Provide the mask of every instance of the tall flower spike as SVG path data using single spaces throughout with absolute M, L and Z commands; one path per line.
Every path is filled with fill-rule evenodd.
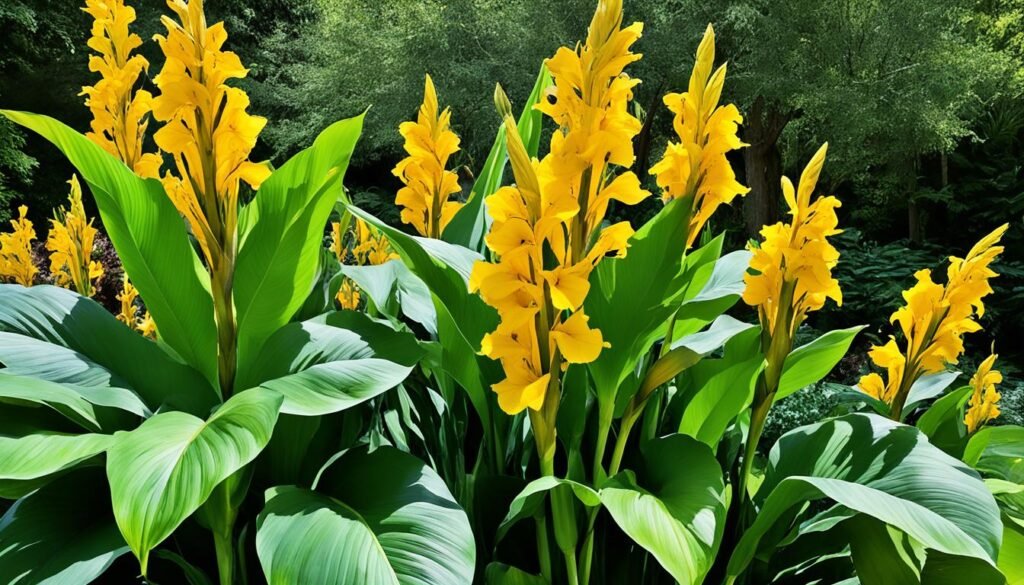
M 906 304 L 892 314 L 890 323 L 898 324 L 903 335 L 904 348 L 900 349 L 894 338 L 882 348 L 874 347 L 870 354 L 875 365 L 888 369 L 888 380 L 874 372 L 862 377 L 858 385 L 862 391 L 889 404 L 893 418 L 899 418 L 906 398 L 914 382 L 923 375 L 942 371 L 949 364 L 955 364 L 964 350 L 962 335 L 982 329 L 974 318 L 984 315 L 983 298 L 993 292 L 988 280 L 999 275 L 989 267 L 1004 249 L 998 243 L 1009 226 L 1004 224 L 980 240 L 968 253 L 965 258 L 949 257 L 946 286 L 933 282 L 931 270 L 923 269 L 915 273 L 916 284 L 902 293 Z M 898 359 L 902 365 L 896 370 L 892 365 Z
M 777 337 L 781 335 L 790 340 L 807 313 L 822 308 L 829 297 L 841 306 L 842 296 L 838 281 L 831 275 L 840 255 L 827 238 L 842 232 L 837 229 L 838 221 L 835 210 L 842 204 L 833 196 L 820 197 L 812 203 L 811 199 L 824 163 L 827 150 L 826 143 L 814 155 L 802 173 L 797 190 L 788 178 L 783 177 L 782 186 L 784 197 L 790 209 L 791 221 L 761 228 L 762 243 L 752 250 L 751 271 L 744 275 L 746 286 L 742 299 L 749 305 L 757 307 L 761 324 L 766 335 Z
M 666 94 L 663 102 L 674 115 L 673 125 L 679 142 L 669 141 L 664 157 L 649 170 L 656 178 L 664 200 L 690 198 L 690 216 L 687 246 L 691 246 L 708 220 L 720 205 L 731 203 L 737 195 L 743 196 L 750 190 L 739 183 L 726 156 L 728 152 L 747 146 L 737 135 L 738 125 L 744 120 L 734 104 L 719 106 L 727 65 L 722 65 L 712 73 L 715 53 L 715 40 L 713 28 L 709 25 L 698 49 L 687 92 Z
M 62 208 L 57 211 L 57 218 L 51 221 L 51 228 L 46 241 L 46 248 L 50 253 L 50 271 L 54 277 L 57 285 L 66 288 L 72 288 L 83 296 L 91 296 L 95 293 L 94 282 L 103 276 L 104 271 L 101 263 L 91 260 L 95 237 L 97 230 L 86 216 L 82 200 L 82 192 L 77 176 L 73 175 L 70 181 L 69 208 Z
M 138 315 L 138 309 L 135 303 L 138 296 L 138 291 L 131 283 L 126 275 L 124 275 L 122 289 L 122 291 L 116 295 L 116 299 L 120 302 L 121 307 L 116 319 L 130 327 L 135 328 L 137 323 Z
M 460 138 L 450 129 L 451 113 L 450 108 L 440 109 L 437 95 L 431 78 L 428 74 L 425 81 L 424 98 L 415 122 L 405 122 L 401 124 L 399 130 L 404 139 L 404 148 L 408 155 L 391 171 L 405 184 L 397 193 L 396 204 L 402 207 L 401 218 L 403 223 L 411 224 L 420 235 L 439 239 L 448 223 L 462 206 L 460 202 L 448 199 L 460 191 L 457 174 L 446 169 L 449 158 L 459 150 Z
M 269 176 L 270 171 L 266 165 L 249 161 L 249 156 L 265 123 L 266 119 L 248 114 L 249 98 L 242 90 L 228 85 L 228 80 L 244 78 L 248 73 L 235 53 L 222 50 L 227 37 L 223 22 L 207 27 L 202 0 L 168 0 L 168 4 L 178 17 L 178 22 L 164 15 L 161 19 L 167 30 L 167 36 L 155 36 L 167 60 L 154 81 L 161 93 L 153 99 L 153 117 L 166 124 L 153 136 L 159 148 L 173 157 L 175 170 L 166 174 L 163 179 L 165 190 L 189 224 L 210 266 L 214 267 L 235 257 L 239 185 L 242 180 L 255 189 Z
M 996 385 L 1002 382 L 1003 378 L 1000 372 L 992 369 L 998 355 L 992 354 L 982 362 L 977 371 L 970 381 L 970 385 L 973 390 L 965 416 L 964 421 L 969 433 L 974 433 L 987 422 L 996 418 L 1001 414 L 998 405 L 1001 396 L 996 390 Z
M 134 89 L 142 72 L 148 69 L 148 62 L 143 56 L 131 53 L 141 45 L 141 38 L 128 30 L 135 19 L 135 10 L 120 0 L 87 0 L 84 10 L 94 18 L 88 46 L 98 53 L 89 57 L 89 69 L 101 76 L 95 85 L 84 87 L 82 91 L 93 117 L 88 137 L 111 154 L 117 157 L 141 177 L 158 178 L 161 158 L 153 153 L 143 153 L 143 144 L 152 104 L 152 95 L 147 91 Z
M 588 363 L 596 360 L 606 345 L 599 330 L 590 328 L 582 306 L 589 291 L 589 274 L 608 255 L 624 256 L 632 229 L 627 221 L 602 229 L 603 220 L 612 199 L 634 205 L 649 196 L 633 172 L 614 173 L 613 166 L 628 167 L 635 161 L 631 142 L 642 125 L 627 109 L 637 82 L 624 74 L 624 68 L 641 57 L 629 51 L 641 34 L 642 24 L 622 28 L 621 1 L 601 0 L 591 23 L 586 43 L 574 50 L 562 47 L 546 62 L 555 82 L 537 108 L 560 125 L 551 140 L 549 153 L 540 161 L 532 160 L 523 144 L 506 98 L 499 87 L 494 98 L 505 123 L 506 139 L 515 185 L 501 188 L 485 200 L 493 222 L 485 242 L 498 261 L 476 263 L 470 281 L 471 290 L 478 291 L 486 303 L 496 308 L 500 318 L 498 328 L 483 338 L 481 352 L 501 362 L 506 378 L 493 386 L 501 409 L 512 415 L 528 408 L 540 413 L 535 421 L 542 458 L 552 455 L 553 427 L 560 389 L 557 376 L 568 363 Z
M 35 276 L 38 272 L 38 268 L 34 265 L 32 251 L 32 242 L 37 237 L 32 222 L 26 218 L 28 207 L 23 205 L 18 208 L 19 218 L 11 220 L 12 232 L 0 234 L 0 277 L 12 280 L 16 283 L 27 287 L 32 286 Z

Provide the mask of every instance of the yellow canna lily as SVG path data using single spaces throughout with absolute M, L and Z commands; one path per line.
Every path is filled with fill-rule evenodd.
M 440 110 L 436 91 L 431 78 L 427 74 L 425 83 L 424 96 L 416 121 L 402 123 L 399 130 L 405 141 L 404 148 L 408 155 L 392 171 L 405 185 L 397 193 L 396 204 L 402 207 L 401 216 L 403 223 L 411 224 L 420 235 L 439 239 L 442 232 L 463 204 L 448 198 L 460 191 L 457 174 L 445 169 L 449 158 L 459 150 L 459 138 L 450 128 L 451 113 L 449 108 Z
M 120 0 L 86 0 L 85 10 L 94 19 L 88 44 L 97 54 L 89 57 L 89 70 L 101 76 L 94 86 L 84 87 L 82 91 L 93 117 L 87 136 L 111 154 L 117 157 L 141 177 L 158 178 L 161 158 L 153 153 L 143 153 L 143 145 L 153 98 L 147 90 L 134 90 L 142 73 L 148 69 L 149 62 L 141 55 L 131 53 L 142 44 L 141 38 L 128 30 L 136 17 L 134 9 Z
M 1001 396 L 996 390 L 996 385 L 1002 382 L 1003 378 L 1000 372 L 992 369 L 998 355 L 992 354 L 982 362 L 977 371 L 970 381 L 970 385 L 973 390 L 965 416 L 964 421 L 969 433 L 974 433 L 987 422 L 996 418 L 1001 414 L 998 405 Z
M 12 232 L 0 234 L 0 277 L 12 280 L 16 283 L 27 287 L 32 286 L 35 276 L 38 272 L 38 268 L 34 264 L 32 252 L 32 242 L 37 238 L 32 222 L 26 218 L 28 207 L 23 205 L 18 208 L 18 218 L 11 220 Z
M 95 292 L 95 281 L 102 277 L 104 271 L 101 263 L 91 260 L 97 230 L 92 224 L 92 220 L 86 217 L 82 200 L 82 192 L 77 176 L 73 175 L 70 181 L 69 208 L 62 208 L 57 211 L 57 218 L 51 221 L 51 228 L 46 240 L 46 248 L 50 253 L 50 271 L 57 285 L 66 288 L 72 288 L 83 296 L 92 296 Z
M 210 266 L 217 272 L 223 264 L 229 266 L 235 254 L 239 184 L 243 181 L 255 189 L 271 174 L 266 165 L 248 161 L 249 155 L 266 123 L 265 118 L 248 115 L 249 97 L 240 89 L 227 85 L 228 80 L 244 78 L 248 72 L 235 53 L 222 50 L 227 37 L 223 22 L 207 27 L 202 0 L 168 0 L 168 5 L 178 17 L 178 22 L 166 16 L 161 19 L 168 34 L 154 36 L 166 58 L 163 68 L 154 80 L 161 93 L 153 99 L 153 117 L 165 125 L 153 136 L 159 148 L 174 159 L 174 171 L 163 177 L 165 190 L 189 224 Z
M 679 142 L 670 141 L 663 158 L 650 169 L 663 193 L 663 200 L 690 198 L 690 217 L 687 246 L 691 246 L 708 220 L 719 206 L 730 203 L 737 195 L 742 196 L 749 192 L 748 188 L 739 183 L 726 156 L 728 152 L 747 146 L 737 135 L 738 126 L 743 120 L 735 104 L 719 105 L 727 68 L 725 63 L 712 73 L 715 55 L 714 30 L 710 24 L 699 46 L 687 93 L 668 93 L 663 102 L 674 115 L 673 124 Z
M 894 419 L 899 417 L 912 384 L 923 375 L 943 371 L 948 364 L 955 364 L 964 350 L 963 334 L 982 330 L 975 317 L 984 315 L 983 298 L 993 292 L 988 280 L 999 275 L 989 266 L 1003 252 L 1003 247 L 997 245 L 1009 226 L 1004 224 L 980 240 L 968 253 L 965 258 L 950 257 L 946 285 L 935 283 L 930 270 L 924 269 L 915 273 L 916 284 L 901 294 L 906 304 L 893 313 L 890 322 L 900 325 L 904 346 L 901 350 L 893 339 L 885 345 L 885 351 L 875 346 L 870 354 L 875 365 L 888 369 L 888 380 L 884 382 L 878 374 L 868 374 L 858 383 L 861 390 L 889 404 Z M 895 370 L 889 365 L 895 360 L 894 351 L 899 352 L 905 366 Z

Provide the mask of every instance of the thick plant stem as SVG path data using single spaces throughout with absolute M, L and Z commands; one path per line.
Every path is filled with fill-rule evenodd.
M 552 567 L 548 537 L 546 513 L 543 510 L 534 515 L 536 531 L 538 556 L 538 560 L 542 575 L 548 583 L 552 583 Z
M 236 364 L 236 336 L 234 310 L 232 295 L 233 291 L 233 265 L 212 271 L 211 281 L 218 337 L 218 370 L 222 396 L 226 399 L 232 394 Z M 222 262 L 233 264 L 233 259 L 226 259 Z
M 234 552 L 234 540 L 233 536 L 235 519 L 237 512 L 232 503 L 232 491 L 238 487 L 235 475 L 230 477 L 215 488 L 208 501 L 204 506 L 213 533 L 220 585 L 233 585 L 235 563 Z
M 750 428 L 744 454 L 739 482 L 739 489 L 740 503 L 748 497 L 747 492 L 752 465 L 760 437 L 762 433 L 774 395 L 772 395 L 752 407 Z

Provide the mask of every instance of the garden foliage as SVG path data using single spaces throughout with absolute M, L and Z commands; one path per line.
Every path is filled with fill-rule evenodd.
M 12 502 L 0 522 L 0 582 L 77 584 L 140 575 L 153 582 L 310 584 L 777 583 L 1018 583 L 1024 581 L 1024 428 L 988 425 L 999 413 L 1001 376 L 995 354 L 968 376 L 955 371 L 966 335 L 978 332 L 1006 225 L 984 236 L 964 257 L 950 257 L 944 278 L 922 269 L 892 318 L 892 338 L 869 351 L 877 371 L 841 391 L 844 414 L 797 427 L 768 445 L 761 438 L 772 406 L 821 381 L 845 355 L 862 327 L 836 329 L 799 344 L 797 331 L 823 308 L 841 310 L 838 198 L 818 193 L 828 145 L 820 147 L 796 182 L 783 177 L 780 192 L 790 213 L 742 250 L 726 251 L 708 218 L 749 191 L 735 176 L 728 156 L 747 147 L 737 134 L 744 115 L 727 99 L 728 67 L 716 63 L 714 29 L 707 27 L 687 87 L 664 97 L 675 133 L 652 168 L 637 168 L 634 141 L 644 128 L 630 73 L 643 23 L 626 24 L 621 0 L 599 0 L 585 38 L 547 58 L 518 117 L 500 85 L 494 92 L 496 136 L 490 154 L 465 195 L 447 162 L 460 145 L 447 107 L 428 76 L 417 118 L 400 126 L 407 156 L 393 169 L 404 232 L 354 204 L 342 184 L 368 114 L 332 123 L 304 150 L 279 164 L 250 159 L 266 120 L 249 113 L 249 98 L 236 84 L 248 71 L 228 46 L 225 25 L 207 23 L 202 0 L 169 0 L 155 96 L 135 88 L 148 63 L 138 54 L 133 9 L 121 0 L 87 0 L 96 84 L 84 90 L 93 121 L 87 135 L 43 115 L 4 110 L 2 116 L 50 141 L 76 168 L 69 205 L 50 223 L 47 245 L 57 286 L 38 284 L 29 245 L 38 235 L 22 209 L 0 244 L 0 430 L 0 497 Z M 93 258 L 96 223 L 106 231 L 125 269 L 118 315 L 91 299 L 103 265 Z M 610 208 L 660 197 L 656 215 L 643 225 L 607 221 Z M 99 209 L 98 221 L 87 217 L 81 202 L 86 189 Z M 645 190 L 639 176 L 653 174 L 659 193 Z

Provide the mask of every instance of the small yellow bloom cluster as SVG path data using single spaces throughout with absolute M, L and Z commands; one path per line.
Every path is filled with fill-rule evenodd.
M 602 0 L 590 26 L 586 43 L 575 51 L 562 47 L 547 64 L 556 84 L 538 108 L 561 126 L 551 139 L 550 152 L 542 161 L 530 160 L 503 93 L 497 97 L 504 119 L 509 155 L 516 181 L 515 187 L 503 187 L 487 199 L 488 211 L 494 221 L 485 242 L 499 261 L 476 263 L 469 286 L 498 311 L 501 320 L 496 330 L 483 338 L 481 352 L 501 362 L 506 378 L 493 386 L 501 408 L 511 415 L 528 408 L 538 411 L 543 407 L 552 375 L 569 363 L 588 363 L 596 360 L 605 344 L 600 331 L 589 327 L 582 306 L 589 289 L 589 274 L 606 255 L 624 255 L 632 229 L 625 221 L 597 233 L 612 198 L 633 205 L 648 196 L 633 172 L 624 172 L 612 180 L 609 165 L 628 167 L 633 163 L 632 141 L 641 125 L 626 109 L 636 82 L 623 73 L 624 67 L 640 58 L 628 50 L 641 34 L 640 23 L 623 29 L 621 1 Z
M 243 90 L 226 85 L 228 80 L 242 78 L 248 73 L 235 53 L 221 50 L 228 36 L 222 22 L 207 27 L 202 0 L 168 0 L 168 5 L 179 16 L 180 24 L 165 16 L 161 19 L 169 33 L 155 36 L 166 58 L 163 68 L 154 80 L 161 93 L 153 101 L 153 117 L 165 124 L 154 136 L 159 149 L 173 156 L 177 175 L 169 173 L 163 177 L 165 190 L 190 225 L 210 265 L 215 267 L 224 258 L 233 258 L 237 223 L 239 182 L 244 181 L 255 189 L 270 175 L 267 165 L 250 162 L 248 158 L 267 120 L 246 113 L 250 100 Z
M 38 269 L 33 263 L 32 248 L 32 242 L 37 237 L 32 222 L 26 218 L 28 207 L 23 205 L 18 208 L 19 218 L 11 220 L 12 232 L 0 234 L 0 278 L 8 279 L 27 287 L 32 285 Z
M 738 124 L 742 123 L 742 117 L 735 105 L 718 106 L 727 70 L 724 64 L 712 73 L 715 54 L 714 32 L 710 24 L 699 46 L 687 93 L 668 93 L 663 101 L 674 115 L 673 123 L 679 142 L 670 142 L 662 159 L 649 170 L 655 177 L 665 200 L 689 197 L 691 210 L 687 246 L 691 246 L 708 220 L 720 205 L 729 203 L 738 195 L 745 195 L 750 190 L 738 182 L 726 154 L 747 145 L 737 137 Z
M 140 76 L 148 67 L 148 62 L 143 56 L 130 54 L 143 43 L 139 36 L 129 32 L 129 27 L 135 20 L 135 11 L 122 0 L 87 0 L 84 10 L 94 18 L 88 46 L 99 54 L 90 56 L 89 65 L 90 71 L 100 74 L 101 78 L 94 86 L 84 87 L 82 93 L 93 116 L 89 138 L 122 161 L 139 175 L 148 178 L 158 178 L 161 159 L 157 154 L 142 152 L 144 139 L 152 104 L 152 95 L 147 91 L 132 92 Z
M 970 385 L 973 390 L 964 421 L 969 433 L 973 433 L 990 420 L 997 418 L 1001 414 L 998 405 L 1001 396 L 996 390 L 996 385 L 1002 382 L 1003 378 L 1000 372 L 992 369 L 998 355 L 992 354 L 982 362 L 977 371 L 970 381 Z
M 123 281 L 123 287 L 121 292 L 116 295 L 116 299 L 121 302 L 121 308 L 119 313 L 116 318 L 126 325 L 148 337 L 155 338 L 156 331 L 155 324 L 147 310 L 143 318 L 138 319 L 138 309 L 135 302 L 138 297 L 138 291 L 131 283 L 125 274 Z
M 933 282 L 930 269 L 919 270 L 915 275 L 916 284 L 902 295 L 907 304 L 892 314 L 891 322 L 899 324 L 904 336 L 905 349 L 901 349 L 892 337 L 885 345 L 873 347 L 870 353 L 873 363 L 888 371 L 888 380 L 884 381 L 878 373 L 869 374 L 860 379 L 859 386 L 862 391 L 900 410 L 913 382 L 922 375 L 942 371 L 947 364 L 955 364 L 963 351 L 963 335 L 982 329 L 973 317 L 984 315 L 983 298 L 992 292 L 988 280 L 997 275 L 989 266 L 1004 249 L 998 243 L 1009 225 L 1003 225 L 984 237 L 972 248 L 964 259 L 949 257 L 946 286 Z
M 842 296 L 838 281 L 832 277 L 832 270 L 838 262 L 839 253 L 826 238 L 841 232 L 835 210 L 841 205 L 835 196 L 821 196 L 812 203 L 811 199 L 823 166 L 827 149 L 826 143 L 815 154 L 801 175 L 797 190 L 788 178 L 782 177 L 782 190 L 793 220 L 789 224 L 781 222 L 761 228 L 763 242 L 752 250 L 751 269 L 744 277 L 746 285 L 743 298 L 746 303 L 758 308 L 760 321 L 765 332 L 772 337 L 782 336 L 790 341 L 808 312 L 820 309 L 829 297 L 841 306 Z
M 457 174 L 445 169 L 449 158 L 459 150 L 459 137 L 450 129 L 451 113 L 449 107 L 440 112 L 438 98 L 431 77 L 426 75 L 424 98 L 415 122 L 403 122 L 398 130 L 405 140 L 404 148 L 409 156 L 398 163 L 392 172 L 406 185 L 397 192 L 396 204 L 402 207 L 401 216 L 402 222 L 413 226 L 420 235 L 438 239 L 448 223 L 462 206 L 461 202 L 449 200 L 450 196 L 460 191 Z
M 83 296 L 91 296 L 95 293 L 94 284 L 104 273 L 102 264 L 91 259 L 97 229 L 92 224 L 92 220 L 86 217 L 82 199 L 82 192 L 77 176 L 73 175 L 70 181 L 69 209 L 61 208 L 57 213 L 57 219 L 51 220 L 51 228 L 47 237 L 46 248 L 50 253 L 50 270 L 57 285 L 66 288 L 72 288 Z
M 344 236 L 341 232 L 341 224 L 337 222 L 332 222 L 332 241 L 331 248 L 340 263 L 345 264 L 351 255 L 354 265 L 380 265 L 390 260 L 400 258 L 397 254 L 393 252 L 386 237 L 362 220 L 356 220 L 353 236 L 355 240 L 354 244 L 350 249 L 344 245 Z M 361 296 L 358 287 L 348 278 L 343 278 L 341 286 L 336 297 L 339 304 L 343 309 L 355 310 L 359 307 Z

